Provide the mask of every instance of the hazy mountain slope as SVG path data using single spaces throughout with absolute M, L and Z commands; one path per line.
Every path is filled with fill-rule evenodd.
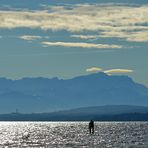
M 103 106 L 97 106 L 87 107 L 77 108 L 69 110 L 61 111 L 60 111 L 55 114 L 76 115 L 92 115 L 90 114 L 95 115 L 109 115 L 118 114 L 133 113 L 148 113 L 148 107 L 144 106 L 139 106 L 123 105 L 107 105 Z
M 73 78 L 74 79 L 61 80 L 57 78 L 50 79 L 44 78 L 38 77 L 40 78 L 25 78 L 18 80 L 11 80 L 3 78 L 0 78 L 0 112 L 9 112 L 13 111 L 17 108 L 22 112 L 44 112 L 48 111 L 55 110 L 70 108 L 83 107 L 101 105 L 120 105 L 124 104 L 133 105 L 148 105 L 148 88 L 143 85 L 135 83 L 132 79 L 126 76 L 109 76 L 103 73 L 92 74 Z M 6 104 L 9 105 L 9 108 L 6 107 Z

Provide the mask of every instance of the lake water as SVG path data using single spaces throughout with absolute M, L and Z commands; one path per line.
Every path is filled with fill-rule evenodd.
M 137 147 L 138 148 L 148 148 L 148 122 L 95 122 L 95 134 L 91 136 L 88 132 L 88 122 L 0 122 L 0 148 L 15 147 L 13 148 L 29 147 L 29 148 L 33 147 L 38 148 L 36 147 L 45 148 L 57 148 L 55 147 L 64 148 L 73 148 L 71 147 L 77 148 L 81 147 L 86 148 L 91 148 L 89 147 L 95 148 L 118 147 L 116 148 L 122 147 L 122 148 L 126 147 L 133 148 Z

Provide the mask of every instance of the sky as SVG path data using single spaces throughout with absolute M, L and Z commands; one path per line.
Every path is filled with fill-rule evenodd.
M 68 0 L 2 0 L 0 2 L 0 77 L 4 77 L 14 79 L 19 79 L 25 77 L 45 77 L 49 78 L 56 77 L 66 79 L 81 75 L 97 72 L 104 72 L 110 75 L 127 75 L 133 78 L 137 82 L 148 86 L 148 3 L 144 0 L 78 0 L 76 1 Z

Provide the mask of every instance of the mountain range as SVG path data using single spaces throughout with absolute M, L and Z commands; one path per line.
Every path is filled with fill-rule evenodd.
M 82 107 L 94 106 L 107 105 L 137 105 L 148 106 L 148 88 L 141 84 L 135 83 L 130 77 L 126 76 L 110 76 L 104 73 L 100 72 L 101 73 L 97 73 L 81 76 L 75 77 L 71 79 L 47 78 L 37 77 L 39 78 L 24 78 L 17 80 L 13 80 L 4 78 L 0 78 L 0 113 L 8 113 L 13 112 L 17 109 L 23 113 L 36 113 L 56 111 L 60 110 L 67 109 Z
M 5 114 L 0 114 L 0 121 L 87 121 L 91 120 L 100 121 L 148 121 L 148 107 L 140 106 L 119 105 L 118 105 L 108 105 L 104 106 L 97 106 L 87 107 L 77 108 L 69 110 L 65 110 L 61 111 L 46 113 L 36 113 L 26 114 L 15 112 L 17 113 Z

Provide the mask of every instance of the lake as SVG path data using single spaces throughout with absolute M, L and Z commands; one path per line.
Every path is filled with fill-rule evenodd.
M 0 122 L 0 147 L 8 148 L 27 147 L 53 148 L 57 147 L 62 148 L 69 147 L 69 148 L 73 147 L 75 148 L 80 147 L 87 148 L 91 147 L 95 148 L 102 147 L 100 148 L 107 147 L 118 147 L 116 148 L 123 147 L 144 148 L 148 147 L 148 122 L 95 122 L 95 131 L 94 135 L 90 135 L 88 131 L 88 122 Z

